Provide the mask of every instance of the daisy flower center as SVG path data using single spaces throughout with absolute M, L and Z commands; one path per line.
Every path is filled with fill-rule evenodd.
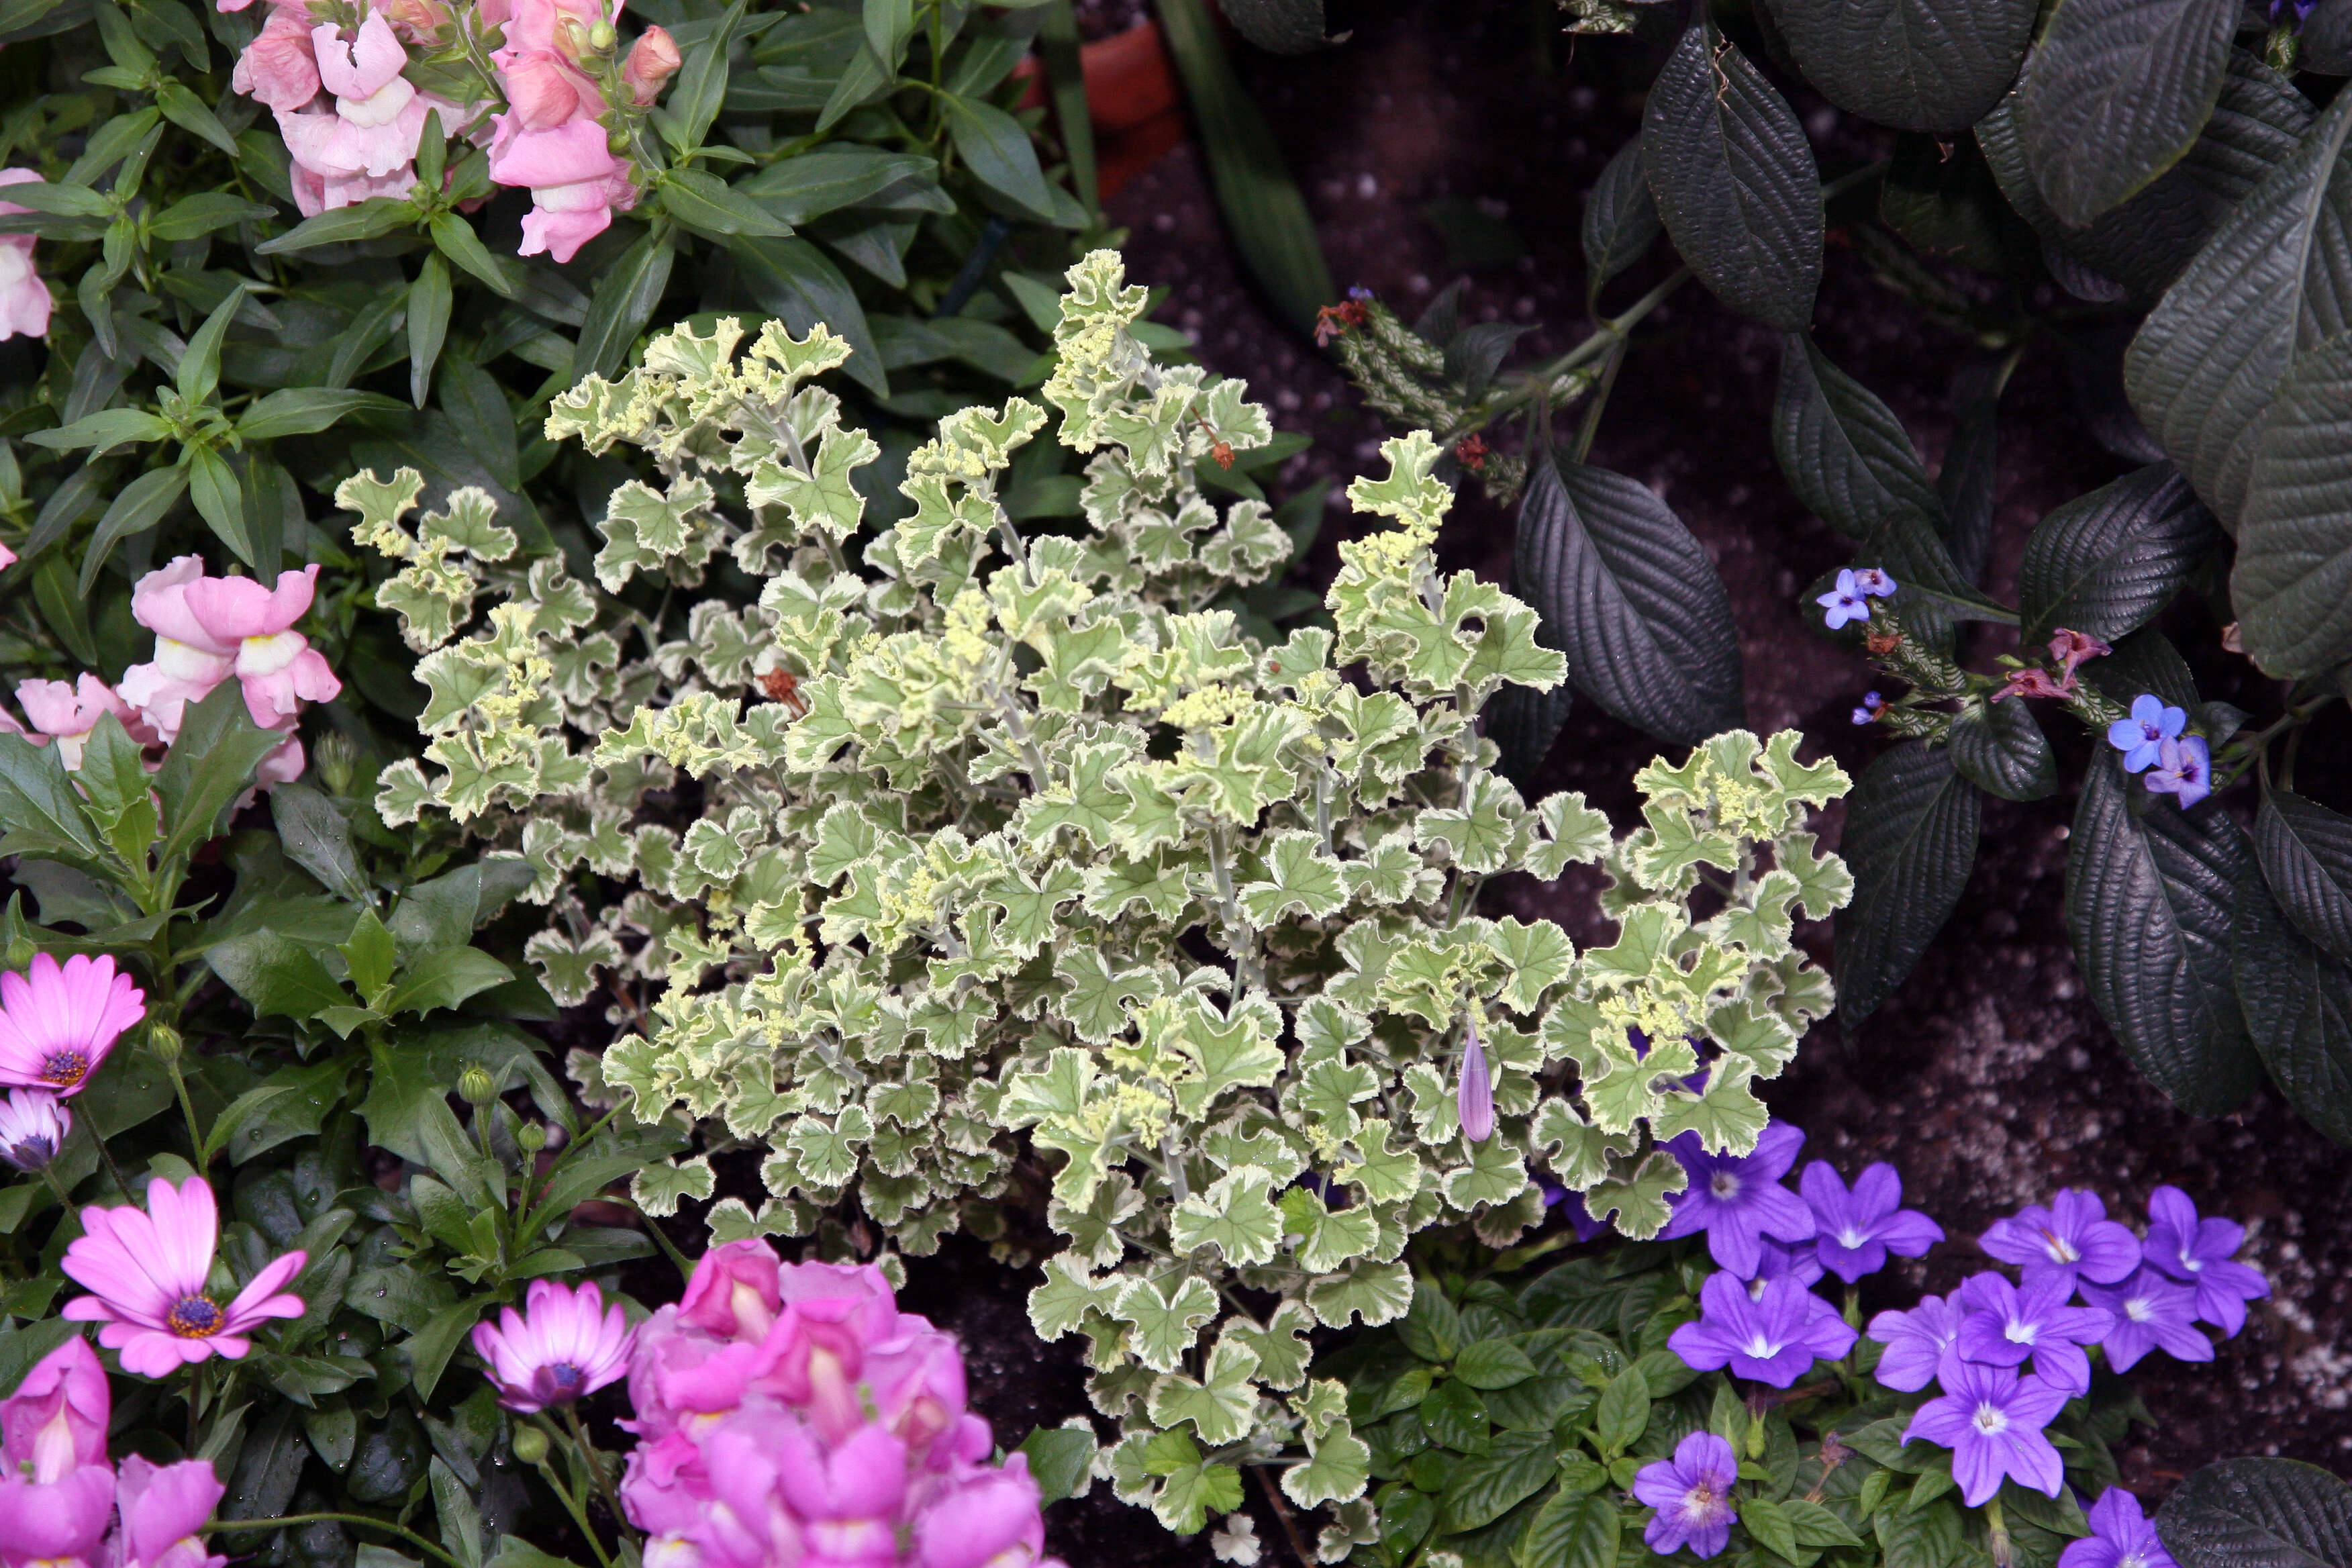
M 68 1049 L 52 1052 L 45 1059 L 40 1076 L 42 1081 L 64 1089 L 69 1089 L 79 1085 L 87 1074 L 89 1066 L 86 1055 L 80 1051 Z
M 193 1295 L 183 1298 L 173 1304 L 166 1317 L 166 1324 L 173 1334 L 185 1339 L 205 1339 L 219 1331 L 226 1318 L 218 1306 L 206 1298 Z

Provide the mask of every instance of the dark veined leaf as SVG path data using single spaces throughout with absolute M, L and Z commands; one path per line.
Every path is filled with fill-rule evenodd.
M 2352 97 L 2339 95 L 2294 155 L 2270 173 L 2221 226 L 2143 323 L 2126 357 L 2126 388 L 2141 419 L 2227 529 L 2234 531 L 2244 507 L 2265 416 L 2300 342 L 2315 342 L 2352 316 L 2352 252 L 2336 239 L 2352 223 L 2352 183 L 2338 156 L 2352 123 Z
M 2242 876 L 2238 885 L 2230 958 L 2234 973 L 2235 994 L 2254 1052 L 2296 1111 L 2336 1143 L 2352 1145 L 2352 968 L 2304 938 L 2283 910 L 2263 876 Z
M 2168 704 L 2195 712 L 2201 705 L 2194 678 L 2182 656 L 2159 631 L 2146 628 L 2115 644 L 2113 654 L 2091 662 L 2083 672 L 2099 689 L 2125 706 L 2142 692 L 2157 694 Z
M 1486 733 L 1500 749 L 1497 770 L 1524 791 L 1528 788 L 1573 710 L 1574 687 L 1564 681 L 1549 692 L 1510 682 L 1491 699 L 1486 710 Z M 1548 626 L 1538 631 L 1538 644 L 1558 649 Z
M 652 318 L 667 288 L 676 253 L 664 237 L 650 232 L 629 247 L 597 283 L 575 346 L 570 374 L 574 381 L 591 374 L 610 376 L 625 359 L 632 344 Z
M 2042 643 L 2063 626 L 2111 643 L 2145 625 L 2169 603 L 2197 566 L 2221 541 L 2211 515 L 2171 464 L 2145 468 L 2054 509 L 2037 527 L 2027 543 L 2020 572 L 2021 642 Z
M 1839 1012 L 1850 1035 L 1895 992 L 1945 922 L 1965 889 L 1975 861 L 1981 812 L 1979 792 L 1957 771 L 1948 752 L 1916 742 L 1904 742 L 1866 768 L 1847 804 L 1841 851 L 1855 879 L 1853 900 L 1834 917 L 1833 938 Z
M 2259 1063 L 2249 1045 L 2231 973 L 2231 905 L 2237 884 L 2251 879 L 2252 857 L 2242 832 L 2217 803 L 2184 814 L 2168 798 L 2151 797 L 2122 767 L 2120 755 L 2102 745 L 2088 772 L 2071 834 L 2066 889 L 2067 927 L 2092 999 L 2136 1065 L 2180 1108 L 2193 1115 L 2222 1115 L 2244 1099 L 2259 1079 Z
M 1706 22 L 1686 31 L 1650 91 L 1641 142 L 1643 167 L 1664 226 L 1692 271 L 1724 302 L 1783 332 L 1802 332 L 1809 325 L 1821 276 L 1824 226 L 1817 169 L 1809 142 L 1790 107 L 1738 49 Z
M 1238 32 L 1253 45 L 1276 54 L 1290 55 L 1308 53 L 1347 39 L 1349 33 L 1327 37 L 1323 0 L 1227 0 L 1219 7 Z
M 1780 377 L 1772 418 L 1773 451 L 1782 472 L 1807 508 L 1856 539 L 1868 537 L 1899 510 L 1907 509 L 1935 520 L 1942 517 L 1942 505 L 1899 419 L 1870 391 L 1830 362 L 1807 334 L 1791 333 L 1783 338 Z
M 2240 7 L 2237 0 L 2062 0 L 2026 68 L 2019 93 L 2024 146 L 2037 183 L 2052 208 L 2066 222 L 2083 225 L 2127 198 L 2171 165 L 2194 142 L 2219 97 Z
M 2352 0 L 2318 0 L 2300 30 L 2296 66 L 2300 69 L 2330 76 L 2352 76 Z
M 2046 738 L 2023 700 L 2012 698 L 1996 702 L 1971 699 L 1954 718 L 1948 742 L 1953 763 L 1966 779 L 1986 792 L 2006 799 L 2023 801 L 2044 798 L 2057 790 L 2058 779 L 2055 759 Z
M 1956 375 L 1953 388 L 1954 430 L 1934 485 L 1945 517 L 1948 551 L 1960 577 L 1970 583 L 1981 582 L 1998 499 L 1998 408 L 2005 380 L 2001 365 L 1969 364 Z
M 2302 935 L 2340 961 L 2352 963 L 2352 819 L 2290 791 L 2275 790 L 2265 793 L 2256 821 L 2255 846 L 2262 869 L 2274 897 Z
M 1612 156 L 1589 193 L 1581 227 L 1581 241 L 1587 273 L 1587 298 L 1596 298 L 1604 284 L 1644 256 L 1662 230 L 1661 222 L 1643 169 L 1641 143 L 1638 134 Z
M 1807 80 L 1838 107 L 1900 130 L 1952 133 L 1967 130 L 2007 92 L 2023 60 L 2038 10 L 2034 0 L 1771 0 L 1772 17 Z
M 1518 1568 L 1617 1568 L 1622 1524 L 1619 1509 L 1614 1500 L 1602 1491 L 1576 1492 L 1564 1486 L 1547 1498 L 1531 1521 L 1514 1557 Z
M 2278 1458 L 2245 1458 L 2221 1461 L 2196 1471 L 2171 1492 L 2154 1520 L 2160 1541 L 2184 1568 L 2340 1568 L 2352 1559 L 2352 1487 L 2319 1467 Z
M 1643 484 L 1610 471 L 1538 455 L 1531 461 L 1515 548 L 1513 580 L 1568 658 L 1570 679 L 1610 714 L 1661 738 L 1688 744 L 1740 723 L 1744 714 L 1743 664 L 1727 594 L 1704 550 L 1670 510 Z
M 2265 670 L 2279 677 L 2320 676 L 2352 657 L 2352 331 L 2337 334 L 2299 358 L 2281 385 L 2263 427 L 2247 491 L 2231 591 L 2245 651 Z
M 1893 155 L 1878 192 L 1881 219 L 1917 250 L 1954 260 L 1998 277 L 2031 275 L 2042 245 L 2032 228 L 2011 207 L 1980 147 L 1971 138 L 1942 139 L 1927 132 L 1906 132 L 1896 136 Z

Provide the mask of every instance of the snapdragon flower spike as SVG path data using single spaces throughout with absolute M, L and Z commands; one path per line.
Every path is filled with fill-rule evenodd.
M 2112 1314 L 2114 1323 L 2102 1343 L 2111 1366 L 2118 1373 L 2127 1371 L 2151 1352 L 2158 1349 L 2183 1362 L 2209 1362 L 2214 1359 L 2213 1344 L 2198 1327 L 2198 1291 L 2145 1266 L 2118 1285 L 2104 1286 L 2084 1283 L 2082 1289 L 2084 1300 Z
M 1471 1143 L 1483 1142 L 1494 1134 L 1495 1118 L 1491 1075 L 1475 1019 L 1467 1026 L 1457 1095 L 1457 1108 L 1463 1136 Z
M 1657 1510 L 1644 1529 L 1643 1540 L 1653 1552 L 1664 1556 L 1687 1546 L 1701 1559 L 1716 1556 L 1727 1547 L 1730 1526 L 1738 1520 L 1730 1497 L 1738 1477 L 1738 1458 L 1729 1442 L 1711 1431 L 1696 1431 L 1683 1437 L 1671 1458 L 1654 1461 L 1638 1470 L 1631 1491 L 1636 1500 Z
M 16 1089 L 0 1102 L 0 1159 L 17 1170 L 33 1173 L 47 1167 L 63 1145 L 71 1129 L 71 1116 L 57 1095 L 46 1090 Z
M 2145 783 L 2150 794 L 2172 794 L 2182 811 L 2194 806 L 2213 793 L 2210 747 L 2205 738 L 2192 735 L 2159 742 L 2157 763 L 2147 771 Z
M 2153 693 L 2142 693 L 2133 700 L 2128 718 L 2116 721 L 2109 726 L 2106 738 L 2111 747 L 2124 753 L 2123 764 L 2126 771 L 2135 773 L 2145 770 L 2158 762 L 2161 742 L 2182 734 L 2188 718 L 2183 709 L 2167 705 Z
M 2057 1568 L 2179 1568 L 2176 1561 L 2166 1549 L 2136 1495 L 2117 1486 L 2107 1489 L 2085 1513 L 2092 1534 L 2067 1543 L 2058 1560 Z
M 1767 1236 L 1789 1242 L 1810 1241 L 1817 1232 L 1812 1213 L 1801 1198 L 1779 1184 L 1802 1147 L 1804 1133 L 1782 1122 L 1766 1126 L 1750 1155 L 1708 1154 L 1696 1131 L 1681 1133 L 1664 1144 L 1688 1173 L 1686 1191 L 1668 1198 L 1674 1215 L 1659 1237 L 1665 1240 L 1706 1232 L 1710 1254 L 1717 1264 L 1743 1279 L 1754 1277 L 1759 1268 L 1760 1238 Z
M 573 1289 L 543 1279 L 532 1282 L 526 1296 L 527 1315 L 519 1316 L 511 1307 L 502 1310 L 499 1324 L 477 1323 L 471 1340 L 499 1392 L 499 1403 L 511 1410 L 529 1414 L 568 1405 L 625 1376 L 635 1335 L 620 1305 L 605 1307 L 599 1288 L 591 1280 Z
M 1809 1371 L 1816 1360 L 1842 1358 L 1859 1336 L 1827 1302 L 1788 1277 L 1769 1280 L 1753 1299 L 1745 1285 L 1727 1271 L 1709 1275 L 1701 1290 L 1702 1319 L 1675 1329 L 1668 1344 L 1694 1370 L 1709 1371 L 1729 1367 L 1736 1374 L 1786 1388 Z
M 2070 1397 L 2063 1390 L 2035 1375 L 2020 1376 L 2010 1368 L 1963 1361 L 1956 1355 L 1948 1357 L 1940 1374 L 1944 1394 L 1919 1407 L 1904 1433 L 1902 1441 L 1925 1440 L 1953 1450 L 1953 1475 L 1969 1507 L 1979 1506 L 1999 1490 L 2004 1477 L 2047 1496 L 2056 1497 L 2063 1484 L 2063 1462 L 2043 1431 Z
M 131 1205 L 84 1208 L 80 1216 L 85 1234 L 69 1243 L 61 1263 L 64 1273 L 93 1293 L 68 1301 L 60 1315 L 70 1321 L 102 1322 L 99 1342 L 120 1352 L 125 1371 L 155 1378 L 216 1354 L 234 1361 L 248 1353 L 251 1331 L 268 1320 L 300 1317 L 302 1300 L 283 1290 L 308 1261 L 304 1250 L 290 1251 L 269 1262 L 225 1306 L 208 1292 L 219 1224 L 215 1195 L 203 1177 L 191 1176 L 177 1186 L 159 1177 L 148 1183 L 146 1212 Z
M 1935 1381 L 1946 1354 L 1955 1345 L 1966 1311 L 1958 1301 L 1928 1294 L 1908 1311 L 1881 1310 L 1868 1323 L 1868 1337 L 1885 1347 L 1873 1375 L 1885 1386 L 1902 1392 L 1917 1392 Z
M 2245 1226 L 2224 1217 L 2200 1218 L 2192 1200 L 2179 1188 L 2164 1184 L 2154 1191 L 2148 1202 L 2150 1223 L 2144 1247 L 2147 1262 L 2168 1277 L 2196 1287 L 2198 1316 L 2232 1337 L 2243 1328 L 2248 1300 L 2268 1297 L 2272 1290 L 2259 1270 L 2233 1260 L 2245 1237 Z
M 1870 596 L 1861 585 L 1856 572 L 1851 569 L 1841 569 L 1832 591 L 1816 596 L 1815 602 L 1824 609 L 1825 626 L 1832 630 L 1837 630 L 1851 623 L 1866 622 L 1871 616 Z
M 2045 1275 L 2063 1278 L 2069 1295 L 2078 1280 L 2110 1284 L 2128 1277 L 2141 1262 L 2140 1241 L 2126 1226 L 2105 1218 L 2103 1202 L 2093 1194 L 2078 1189 L 2063 1189 L 2050 1205 L 2030 1205 L 2014 1215 L 1995 1222 L 1979 1240 L 1984 1252 L 1998 1260 L 2021 1267 L 2028 1284 Z
M 47 953 L 36 953 L 25 973 L 0 973 L 0 1086 L 41 1089 L 69 1098 L 88 1084 L 123 1032 L 143 1018 L 145 996 L 128 976 L 117 973 L 111 955 L 73 955 L 61 966 Z
M 1946 1238 L 1941 1227 L 1923 1214 L 1901 1208 L 1902 1189 L 1899 1176 L 1891 1164 L 1877 1162 L 1864 1169 L 1851 1189 L 1826 1161 L 1808 1163 L 1799 1186 L 1817 1225 L 1814 1245 L 1822 1266 L 1849 1284 L 1885 1268 L 1889 1254 L 1916 1258 Z
M 1967 1310 L 1953 1349 L 1967 1361 L 2015 1367 L 2032 1356 L 2035 1373 L 2072 1395 L 2088 1391 L 2091 1366 L 2083 1346 L 2101 1342 L 2114 1328 L 2115 1319 L 2106 1310 L 2069 1306 L 2072 1292 L 2061 1279 L 2047 1276 L 2029 1282 L 2021 1290 L 2003 1276 L 1988 1270 L 1972 1277 L 1956 1291 L 1954 1300 Z

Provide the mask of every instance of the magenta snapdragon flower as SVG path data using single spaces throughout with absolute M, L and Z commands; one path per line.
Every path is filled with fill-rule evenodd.
M 109 1558 L 110 1568 L 224 1568 L 227 1556 L 210 1552 L 197 1532 L 209 1520 L 226 1489 L 210 1462 L 197 1459 L 158 1467 L 142 1456 L 132 1455 L 122 1460 L 118 1479 L 120 1522 Z
M 145 994 L 126 975 L 117 973 L 111 955 L 69 957 L 62 966 L 48 953 L 36 953 L 25 973 L 0 973 L 0 1086 L 46 1089 L 69 1097 L 84 1087 L 122 1034 L 143 1018 Z
M 1936 1380 L 1943 1357 L 1954 1346 L 1966 1314 L 1959 1301 L 1928 1294 L 1908 1311 L 1883 1310 L 1874 1315 L 1868 1325 L 1868 1337 L 1885 1347 L 1873 1375 L 1885 1386 L 1903 1392 L 1916 1392 Z
M 2212 1343 L 2198 1327 L 2198 1291 L 2167 1277 L 2152 1268 L 2142 1268 L 2123 1282 L 2113 1286 L 2084 1285 L 2084 1299 L 2112 1314 L 2114 1325 L 2102 1342 L 2110 1364 L 2118 1373 L 2128 1370 L 2151 1352 L 2159 1349 L 2183 1362 L 2210 1362 L 2215 1354 Z
M 2030 1205 L 2016 1215 L 1995 1222 L 1979 1240 L 1984 1251 L 1998 1260 L 2021 1267 L 2028 1283 L 2044 1276 L 2063 1279 L 2070 1295 L 2078 1280 L 2106 1284 L 2126 1279 L 2141 1263 L 2139 1239 L 2126 1226 L 2105 1218 L 2103 1202 L 2095 1194 L 2079 1189 L 2061 1190 L 2051 1205 Z
M 1946 1238 L 1941 1227 L 1923 1214 L 1901 1208 L 1902 1189 L 1899 1176 L 1891 1163 L 1875 1163 L 1863 1170 L 1850 1191 L 1836 1171 L 1824 1161 L 1809 1163 L 1801 1179 L 1801 1191 L 1816 1221 L 1815 1246 L 1822 1264 L 1849 1285 L 1885 1268 L 1889 1254 L 1916 1258 Z
M 568 1405 L 625 1376 L 635 1335 L 620 1305 L 605 1307 L 598 1286 L 590 1280 L 573 1289 L 541 1279 L 531 1283 L 527 1293 L 527 1317 L 505 1307 L 498 1327 L 486 1321 L 475 1325 L 471 1339 L 507 1408 L 526 1414 Z
M 177 1186 L 161 1177 L 149 1182 L 147 1211 L 130 1205 L 84 1208 L 80 1218 L 85 1234 L 69 1244 L 60 1265 L 67 1275 L 93 1293 L 68 1302 L 60 1314 L 69 1321 L 102 1322 L 99 1342 L 120 1352 L 125 1371 L 155 1378 L 213 1355 L 239 1360 L 250 1350 L 249 1333 L 268 1320 L 300 1317 L 304 1303 L 282 1289 L 303 1268 L 308 1255 L 298 1248 L 268 1263 L 226 1306 L 215 1299 L 209 1287 L 219 1226 L 215 1194 L 203 1177 L 191 1176 Z
M 1919 1438 L 1953 1450 L 1953 1474 L 1968 1507 L 1977 1507 L 1994 1495 L 2006 1477 L 2047 1496 L 2057 1497 L 2063 1483 L 2063 1462 L 2043 1430 L 2065 1405 L 2067 1393 L 2036 1375 L 2019 1376 L 2013 1370 L 1953 1358 L 1948 1358 L 1940 1376 L 1945 1393 L 1919 1407 L 1903 1435 L 1904 1444 Z
M 1701 1289 L 1702 1319 L 1675 1329 L 1668 1344 L 1694 1370 L 1707 1371 L 1729 1367 L 1735 1373 L 1786 1388 L 1811 1369 L 1816 1360 L 1843 1357 L 1859 1336 L 1827 1302 L 1788 1277 L 1769 1280 L 1753 1299 L 1747 1286 L 1726 1271 L 1710 1275 Z
M 0 1161 L 22 1172 L 37 1172 L 47 1167 L 62 1148 L 70 1131 L 71 1116 L 58 1095 L 47 1090 L 16 1089 L 0 1101 Z
M 2136 1495 L 2117 1486 L 2107 1489 L 2085 1513 L 2092 1534 L 2067 1543 L 2058 1560 L 2058 1568 L 2179 1568 L 2176 1561 L 2166 1549 Z
M 97 1560 L 116 1499 L 116 1479 L 105 1452 L 110 1400 L 103 1368 L 85 1340 L 76 1337 L 51 1352 L 27 1373 L 14 1395 L 0 1403 L 0 1561 L 14 1564 Z
M 1745 1279 L 1758 1273 L 1760 1237 L 1793 1242 L 1811 1240 L 1817 1232 L 1812 1213 L 1801 1198 L 1780 1184 L 1802 1146 L 1805 1134 L 1783 1122 L 1766 1126 L 1750 1155 L 1707 1154 L 1696 1131 L 1681 1133 L 1664 1144 L 1688 1173 L 1687 1189 L 1668 1198 L 1674 1214 L 1659 1238 L 1669 1239 L 1706 1232 L 1711 1257 L 1720 1267 Z
M 2035 1373 L 2072 1395 L 2088 1391 L 2091 1366 L 2083 1346 L 2101 1342 L 2115 1326 L 2115 1319 L 2106 1310 L 2069 1306 L 2072 1292 L 2053 1275 L 2031 1280 L 2021 1290 L 2000 1274 L 1988 1271 L 1972 1276 L 1953 1297 L 1966 1310 L 1954 1347 L 1966 1361 L 2016 1367 L 2032 1356 Z
M 2247 1300 L 2269 1297 L 2271 1288 L 2259 1270 L 2233 1260 L 2245 1237 L 2245 1226 L 2223 1217 L 2200 1218 L 2193 1202 L 2179 1188 L 2164 1184 L 2154 1191 L 2147 1205 L 2151 1222 L 2144 1246 L 2147 1262 L 2170 1278 L 2195 1286 L 2198 1316 L 2232 1337 L 2243 1328 Z
M 1738 1477 L 1738 1460 L 1729 1442 L 1716 1433 L 1699 1430 L 1682 1438 L 1672 1458 L 1655 1461 L 1640 1468 L 1631 1489 L 1635 1500 L 1657 1510 L 1644 1529 L 1643 1542 L 1658 1555 L 1669 1555 L 1686 1545 L 1701 1559 L 1716 1556 L 1727 1546 L 1730 1526 L 1738 1520 L 1730 1497 Z

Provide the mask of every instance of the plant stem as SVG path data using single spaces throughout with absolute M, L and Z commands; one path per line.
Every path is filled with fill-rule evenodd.
M 1626 356 L 1626 341 L 1621 338 L 1611 348 L 1599 383 L 1589 398 L 1572 453 L 1574 462 L 1580 466 L 1587 461 L 1601 418 Z
M 1305 1542 L 1295 1520 L 1267 1467 L 1255 1467 L 1257 1478 L 1301 1568 L 1316 1568 L 1317 1560 Z
M 362 1515 L 335 1512 L 310 1512 L 260 1520 L 216 1521 L 205 1528 L 214 1531 L 263 1529 L 275 1530 L 293 1525 L 319 1522 L 336 1522 L 360 1525 L 398 1536 L 452 1568 L 465 1568 L 458 1559 L 411 1529 L 391 1521 Z
M 204 1151 L 205 1140 L 182 1072 L 177 1060 L 173 1059 L 166 1062 L 191 1138 L 191 1152 L 201 1173 L 210 1163 Z
M 2003 1511 L 1997 1495 L 1986 1504 L 1986 1516 L 1989 1533 L 1989 1543 L 1995 1568 L 2014 1568 L 2014 1554 Z
M 691 1279 L 694 1263 L 682 1255 L 652 1216 L 632 1199 L 625 1199 L 626 1205 L 638 1214 L 649 1234 L 661 1250 L 679 1271 L 682 1279 Z
M 542 1458 L 537 1466 L 544 1479 L 573 1518 L 603 1568 L 612 1568 L 611 1560 L 587 1517 L 584 1510 L 572 1491 L 564 1486 L 550 1458 Z
M 611 1511 L 616 1524 L 625 1524 L 626 1516 L 608 1483 L 601 1466 L 599 1453 L 588 1437 L 574 1405 L 565 1405 L 564 1412 L 567 1425 L 583 1464 L 599 1496 Z

